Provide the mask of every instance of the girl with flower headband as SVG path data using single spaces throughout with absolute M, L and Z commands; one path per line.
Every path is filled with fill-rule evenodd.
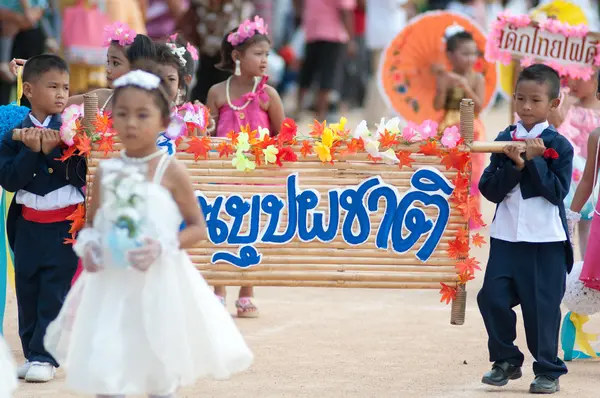
M 447 27 L 444 38 L 447 56 L 451 66 L 451 71 L 439 71 L 437 75 L 436 94 L 434 98 L 434 110 L 444 110 L 445 114 L 439 126 L 439 131 L 443 132 L 446 128 L 460 125 L 460 104 L 463 98 L 473 99 L 476 116 L 482 110 L 485 93 L 485 83 L 483 75 L 473 70 L 479 55 L 479 51 L 472 35 L 459 25 L 455 24 Z M 478 190 L 478 184 L 484 168 L 484 157 L 480 154 L 473 154 L 472 159 L 472 180 L 471 193 L 479 208 L 480 196 Z M 476 117 L 474 126 L 475 134 L 475 140 L 485 140 L 485 133 L 482 121 Z
M 170 36 L 167 42 L 173 51 L 178 54 L 184 66 L 184 75 L 182 91 L 178 100 L 178 105 L 182 104 L 187 100 L 189 100 L 189 88 L 192 83 L 193 78 L 199 58 L 198 50 L 190 43 L 186 41 L 177 33 Z
M 270 49 L 270 41 L 267 35 L 267 28 L 261 18 L 255 16 L 254 20 L 246 20 L 238 27 L 225 36 L 222 43 L 221 52 L 221 63 L 217 66 L 223 70 L 235 73 L 225 81 L 213 86 L 209 89 L 207 104 L 216 127 L 214 134 L 218 137 L 226 137 L 231 132 L 239 132 L 244 128 L 249 127 L 250 131 L 257 131 L 261 128 L 269 129 L 271 135 L 276 135 L 284 119 L 284 112 L 282 102 L 276 90 L 266 84 L 268 78 L 265 74 L 267 66 L 267 59 Z M 258 310 L 253 301 L 253 287 L 249 286 L 240 287 L 239 298 L 236 304 L 239 317 L 258 317 Z M 217 286 L 214 293 L 219 296 L 224 304 L 226 291 L 225 286 Z
M 249 367 L 254 358 L 229 314 L 214 295 L 184 250 L 206 238 L 206 225 L 184 164 L 159 150 L 155 140 L 170 122 L 172 93 L 154 64 L 149 61 L 114 81 L 113 120 L 124 147 L 119 157 L 100 162 L 95 176 L 98 186 L 92 191 L 85 228 L 79 233 L 74 250 L 82 260 L 85 270 L 68 294 L 63 309 L 46 333 L 45 345 L 67 370 L 66 385 L 73 390 L 103 398 L 145 394 L 155 397 L 173 397 L 179 387 L 192 384 L 199 377 L 208 376 L 226 378 Z

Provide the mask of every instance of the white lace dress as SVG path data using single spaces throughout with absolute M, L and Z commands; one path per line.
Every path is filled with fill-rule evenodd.
M 9 348 L 0 334 L 0 398 L 11 398 L 13 393 L 17 387 L 17 370 Z
M 94 219 L 94 229 L 103 234 L 114 228 L 115 194 L 110 188 L 118 174 L 128 175 L 125 187 L 149 199 L 140 207 L 143 235 L 159 240 L 163 247 L 161 256 L 145 273 L 119 264 L 111 264 L 106 255 L 112 248 L 103 240 L 105 269 L 96 273 L 84 272 L 70 291 L 60 315 L 48 328 L 45 340 L 46 348 L 67 371 L 67 387 L 88 394 L 168 394 L 180 386 L 192 384 L 198 377 L 209 376 L 221 379 L 245 370 L 252 364 L 253 356 L 231 317 L 191 262 L 187 254 L 178 248 L 178 235 L 183 218 L 170 192 L 159 183 L 170 159 L 169 155 L 162 155 L 153 181 L 146 180 L 145 171 L 121 159 L 113 159 L 102 162 L 101 205 Z

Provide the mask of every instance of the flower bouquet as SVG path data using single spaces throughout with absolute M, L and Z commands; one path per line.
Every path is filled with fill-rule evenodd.
M 143 218 L 146 202 L 145 177 L 136 166 L 126 166 L 107 175 L 102 181 L 107 207 L 111 209 L 110 213 L 103 214 L 107 221 L 103 238 L 105 251 L 104 256 L 107 266 L 118 268 L 126 268 L 131 266 L 127 255 L 129 251 L 143 245 L 142 227 L 144 222 Z

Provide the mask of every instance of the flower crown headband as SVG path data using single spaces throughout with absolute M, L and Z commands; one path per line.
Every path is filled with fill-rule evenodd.
M 253 21 L 246 20 L 240 24 L 236 31 L 229 34 L 227 38 L 227 41 L 234 46 L 237 46 L 241 44 L 252 37 L 257 34 L 267 35 L 267 26 L 262 18 L 255 16 Z
M 167 48 L 168 46 L 172 53 L 178 57 L 179 62 L 182 67 L 186 67 L 187 61 L 184 56 L 187 50 L 183 47 L 179 47 L 174 43 L 167 43 L 166 42 Z
M 104 32 L 105 46 L 110 46 L 113 41 L 117 41 L 120 46 L 127 46 L 132 44 L 137 34 L 134 30 L 130 28 L 127 24 L 119 22 L 112 23 L 114 24 L 109 25 L 104 28 Z
M 141 70 L 135 70 L 125 74 L 114 81 L 114 87 L 118 88 L 130 86 L 141 88 L 145 90 L 158 90 L 165 100 L 170 103 L 167 93 L 164 90 L 160 85 L 161 79 L 157 76 L 151 73 Z M 166 135 L 171 139 L 175 139 L 183 135 L 185 128 L 185 122 L 182 117 L 175 112 L 175 113 L 171 115 L 171 119 L 166 131 Z

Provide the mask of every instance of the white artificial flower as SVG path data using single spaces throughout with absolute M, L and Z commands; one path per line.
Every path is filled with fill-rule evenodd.
M 368 128 L 366 120 L 362 120 L 356 127 L 353 133 L 353 138 L 357 138 L 355 139 L 361 138 L 365 139 L 371 136 L 371 134 Z

